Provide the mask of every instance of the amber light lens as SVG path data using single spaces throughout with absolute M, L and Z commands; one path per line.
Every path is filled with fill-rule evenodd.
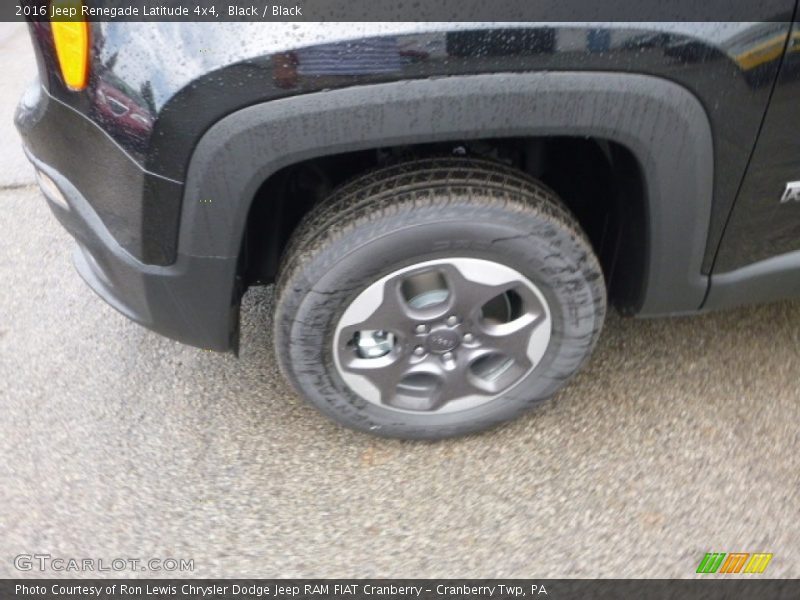
M 80 17 L 55 17 L 68 20 L 51 20 L 51 26 L 54 43 L 63 79 L 69 88 L 75 90 L 82 90 L 87 86 L 89 67 L 89 24 Z M 76 9 L 76 15 L 80 15 L 81 7 L 81 2 L 73 0 L 53 0 L 51 8 L 52 14 L 63 14 L 71 9 Z

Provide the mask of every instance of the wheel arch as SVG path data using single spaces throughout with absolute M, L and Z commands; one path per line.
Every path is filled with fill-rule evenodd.
M 252 201 L 261 184 L 281 169 L 308 159 L 383 146 L 504 137 L 584 136 L 612 140 L 631 152 L 643 175 L 646 236 L 644 271 L 633 313 L 648 316 L 689 312 L 699 309 L 707 290 L 708 278 L 702 271 L 713 196 L 713 144 L 709 120 L 699 100 L 685 88 L 667 80 L 646 75 L 603 72 L 547 72 L 539 73 L 471 75 L 357 86 L 275 100 L 239 110 L 214 124 L 203 136 L 193 152 L 185 184 L 179 239 L 180 255 L 225 258 L 239 257 Z M 233 269 L 226 281 L 214 282 L 238 304 L 237 273 Z

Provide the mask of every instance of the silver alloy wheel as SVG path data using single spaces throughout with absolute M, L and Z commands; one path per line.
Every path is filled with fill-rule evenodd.
M 371 284 L 352 301 L 339 320 L 334 333 L 334 361 L 339 374 L 347 385 L 364 400 L 392 410 L 421 413 L 449 413 L 470 409 L 490 401 L 513 388 L 539 364 L 550 342 L 552 327 L 549 308 L 544 296 L 535 285 L 518 271 L 497 262 L 473 258 L 450 258 L 423 262 L 396 271 Z

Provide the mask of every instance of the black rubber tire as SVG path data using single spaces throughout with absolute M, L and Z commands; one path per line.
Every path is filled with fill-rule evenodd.
M 581 227 L 551 190 L 517 170 L 483 160 L 456 158 L 415 160 L 372 172 L 341 187 L 304 219 L 289 242 L 278 284 L 275 343 L 280 368 L 298 391 L 324 413 L 345 426 L 388 437 L 434 439 L 476 432 L 513 418 L 557 391 L 586 362 L 601 331 L 606 309 L 606 294 L 602 270 Z M 544 357 L 530 374 L 503 396 L 469 410 L 443 414 L 408 414 L 384 408 L 360 398 L 347 387 L 335 368 L 332 342 L 336 324 L 349 303 L 371 283 L 398 269 L 422 261 L 456 256 L 482 258 L 504 263 L 528 277 L 546 297 L 551 312 L 552 336 Z

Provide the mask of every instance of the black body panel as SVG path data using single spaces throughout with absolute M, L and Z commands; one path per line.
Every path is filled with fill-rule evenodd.
M 725 273 L 782 254 L 800 250 L 800 201 L 780 203 L 786 182 L 800 180 L 800 23 L 795 23 L 781 70 L 757 144 L 715 264 L 715 273 Z
M 76 111 L 48 94 L 40 85 L 34 85 L 26 94 L 18 107 L 16 122 L 27 148 L 41 161 L 61 173 L 69 174 L 70 181 L 84 197 L 91 199 L 95 211 L 119 244 L 134 257 L 148 264 L 165 265 L 174 263 L 181 206 L 174 200 L 182 195 L 182 183 L 147 172 L 97 125 Z
M 800 203 L 796 200 L 782 201 L 786 183 L 800 181 L 800 23 L 795 22 L 769 108 L 737 201 L 717 256 L 709 296 L 704 305 L 705 309 L 720 309 L 748 303 L 800 296 Z
M 206 349 L 222 351 L 238 350 L 238 290 L 234 287 L 223 288 L 220 284 L 236 271 L 237 258 L 199 257 L 182 255 L 170 266 L 147 265 L 139 261 L 118 244 L 85 197 L 64 175 L 29 154 L 29 158 L 36 168 L 54 181 L 63 195 L 66 206 L 46 193 L 45 197 L 54 215 L 77 242 L 73 258 L 76 269 L 89 286 L 114 308 L 130 319 L 161 334 L 185 343 Z

